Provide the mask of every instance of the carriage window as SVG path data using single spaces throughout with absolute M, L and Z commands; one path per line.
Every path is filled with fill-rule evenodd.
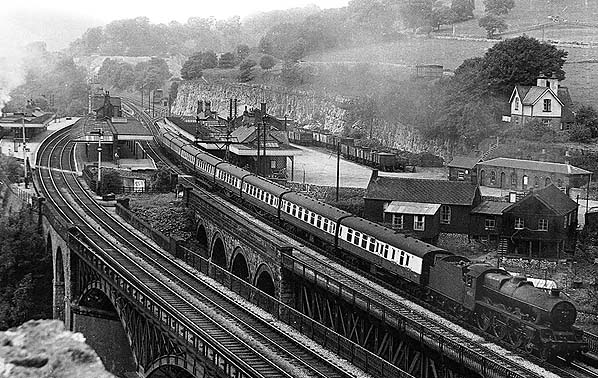
M 355 237 L 353 243 L 358 246 L 359 246 L 360 242 L 362 236 L 361 233 L 360 233 L 356 231 L 355 233 Z
M 372 238 L 370 238 L 369 251 L 371 252 L 375 252 L 376 248 L 376 239 Z
M 405 266 L 408 266 L 409 264 L 410 256 L 408 255 L 406 255 L 405 262 Z
M 292 214 L 295 218 L 297 215 L 297 206 L 293 204 L 291 207 L 292 211 Z
M 316 227 L 321 228 L 322 221 L 322 217 L 319 215 L 317 216 Z
M 336 232 L 336 224 L 331 222 L 329 228 L 330 228 L 329 232 L 333 234 L 337 233 Z
M 352 243 L 353 241 L 353 230 L 351 229 L 347 229 L 347 238 L 346 238 L 348 242 Z
M 403 265 L 404 263 L 404 251 L 400 251 L 399 261 L 399 265 Z
M 328 231 L 329 223 L 328 219 L 326 218 L 324 218 L 323 225 L 323 229 L 324 231 Z
M 383 250 L 383 254 L 384 258 L 388 259 L 388 252 L 389 248 L 388 245 L 384 245 Z M 394 252 L 393 250 L 392 259 L 393 261 L 394 259 Z
M 309 221 L 312 225 L 315 224 L 315 215 L 312 211 L 310 214 L 310 219 Z
M 303 219 L 306 222 L 308 222 L 309 218 L 309 211 L 306 210 L 304 214 Z
M 362 238 L 361 245 L 361 247 L 365 249 L 367 247 L 368 237 L 364 235 Z
M 298 217 L 301 219 L 303 217 L 303 213 L 304 209 L 301 207 L 299 207 L 298 213 Z

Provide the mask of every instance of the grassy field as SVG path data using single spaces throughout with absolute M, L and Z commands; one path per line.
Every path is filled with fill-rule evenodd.
M 562 85 L 569 87 L 573 101 L 580 104 L 588 104 L 598 107 L 598 92 L 592 90 L 598 87 L 598 0 L 516 0 L 516 7 L 505 17 L 510 30 L 522 32 L 507 34 L 503 38 L 510 38 L 523 34 L 545 40 L 568 41 L 578 41 L 592 44 L 592 48 L 558 46 L 569 53 L 565 66 L 566 78 Z M 351 66 L 358 64 L 370 66 L 369 72 L 377 70 L 388 72 L 392 70 L 388 80 L 397 81 L 400 77 L 413 72 L 413 67 L 417 64 L 439 64 L 449 69 L 456 69 L 465 59 L 481 55 L 496 42 L 465 39 L 453 40 L 418 37 L 406 37 L 402 40 L 372 45 L 366 45 L 344 49 L 339 49 L 309 56 L 304 60 L 320 68 L 321 75 L 320 82 L 328 88 L 332 87 L 342 93 L 354 92 L 351 87 L 351 82 L 356 80 L 380 86 L 380 75 L 367 77 L 353 77 L 344 81 L 328 77 L 329 68 L 332 64 Z M 482 1 L 476 0 L 476 19 L 456 25 L 456 34 L 462 36 L 485 37 L 485 31 L 478 26 L 478 18 L 483 15 L 484 9 Z M 528 28 L 543 23 L 550 23 L 549 26 L 532 30 Z M 549 16 L 559 16 L 559 23 L 550 21 Z M 587 23 L 597 27 L 584 26 L 580 28 L 578 23 Z M 440 34 L 450 34 L 450 29 L 443 29 Z

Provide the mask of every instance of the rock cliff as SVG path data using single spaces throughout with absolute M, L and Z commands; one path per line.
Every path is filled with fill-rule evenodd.
M 199 100 L 211 101 L 211 108 L 218 112 L 220 116 L 227 117 L 229 110 L 229 98 L 238 99 L 238 114 L 242 113 L 244 106 L 251 107 L 259 107 L 261 102 L 266 102 L 268 113 L 282 118 L 286 115 L 290 119 L 294 120 L 298 125 L 306 125 L 317 126 L 335 133 L 340 133 L 346 122 L 345 118 L 352 99 L 340 96 L 317 94 L 313 92 L 290 89 L 281 87 L 252 84 L 228 83 L 214 83 L 210 84 L 203 81 L 188 81 L 181 84 L 172 108 L 172 114 L 186 115 L 190 116 L 196 114 Z M 444 157 L 448 154 L 449 146 L 436 141 L 422 138 L 418 131 L 397 121 L 391 122 L 380 120 L 374 120 L 374 129 L 373 136 L 387 146 L 416 153 L 428 152 Z
M 79 333 L 73 333 L 65 330 L 62 322 L 55 320 L 31 320 L 20 326 L 0 333 L 0 377 L 21 378 L 79 378 L 83 377 L 104 378 L 116 378 L 111 374 L 106 372 L 99 357 L 85 342 L 84 337 Z

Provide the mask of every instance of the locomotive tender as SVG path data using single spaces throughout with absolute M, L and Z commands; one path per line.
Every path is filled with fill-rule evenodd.
M 588 347 L 582 339 L 582 331 L 575 327 L 576 307 L 570 302 L 559 298 L 557 291 L 550 294 L 536 288 L 523 277 L 514 277 L 504 270 L 484 263 L 475 263 L 463 257 L 392 230 L 286 188 L 212 156 L 182 137 L 174 130 L 162 128 L 157 138 L 159 143 L 180 161 L 184 167 L 197 175 L 210 187 L 225 191 L 282 223 L 297 233 L 302 233 L 319 245 L 331 247 L 336 251 L 356 260 L 364 267 L 383 275 L 394 284 L 416 293 L 435 305 L 462 318 L 472 320 L 480 330 L 510 343 L 515 347 L 549 358 L 555 354 L 570 359 Z

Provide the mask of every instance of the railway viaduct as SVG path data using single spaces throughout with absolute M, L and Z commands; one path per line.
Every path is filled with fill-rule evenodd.
M 273 236 L 277 231 L 262 228 L 235 207 L 223 204 L 186 186 L 184 200 L 195 212 L 197 248 L 192 250 L 180 246 L 176 241 L 158 233 L 138 219 L 121 204 L 116 204 L 116 213 L 165 249 L 197 270 L 216 279 L 238 293 L 246 293 L 245 298 L 271 311 L 280 319 L 284 313 L 295 311 L 324 325 L 321 329 L 327 329 L 417 377 L 453 377 L 485 375 L 486 364 L 480 364 L 478 370 L 463 366 L 463 352 L 447 353 L 442 351 L 446 346 L 424 330 L 387 315 L 384 310 L 358 298 L 357 294 L 304 265 L 289 262 L 290 245 Z M 54 317 L 64 321 L 68 329 L 82 332 L 103 360 L 106 367 L 116 373 L 136 372 L 148 377 L 176 376 L 181 377 L 211 377 L 230 376 L 234 361 L 200 335 L 191 335 L 181 322 L 162 308 L 159 299 L 147 294 L 106 261 L 85 236 L 74 225 L 62 223 L 51 210 L 41 205 L 40 219 L 48 250 L 52 253 L 54 265 Z M 312 324 L 306 330 L 302 324 L 299 329 L 318 340 L 318 333 Z M 263 301 L 264 297 L 255 287 L 275 298 L 278 302 Z M 338 353 L 339 342 L 327 346 Z M 329 344 L 328 335 L 318 341 Z

